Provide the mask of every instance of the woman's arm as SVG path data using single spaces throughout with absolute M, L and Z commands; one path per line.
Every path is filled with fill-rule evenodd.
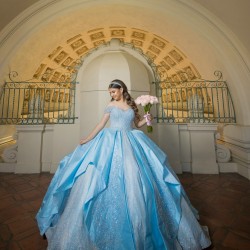
M 134 123 L 137 128 L 139 128 L 143 126 L 147 123 L 145 116 L 144 118 L 140 120 L 136 118 L 134 119 Z M 150 117 L 149 115 L 148 118 L 151 122 L 153 119 L 153 117 L 150 113 Z
M 109 119 L 110 115 L 111 114 L 108 113 L 104 114 L 104 115 L 102 119 L 97 125 L 91 133 L 85 138 L 80 140 L 80 144 L 84 144 L 93 139 L 98 133 L 99 132 L 104 128 Z
M 146 119 L 144 118 L 141 120 L 140 120 L 136 118 L 135 117 L 134 123 L 137 128 L 139 128 L 146 124 Z

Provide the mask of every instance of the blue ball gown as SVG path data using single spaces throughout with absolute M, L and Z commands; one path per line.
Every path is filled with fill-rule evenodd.
M 166 154 L 149 138 L 142 131 L 131 128 L 134 117 L 134 112 L 131 108 L 124 110 L 114 106 L 108 106 L 104 112 L 110 113 L 111 127 L 102 129 L 90 142 L 79 146 L 62 160 L 50 184 L 39 211 L 36 217 L 41 235 L 46 234 L 48 242 L 48 249 L 59 250 L 90 250 L 94 249 L 105 250 L 166 250 L 187 249 L 196 250 L 208 247 L 211 243 L 207 232 L 197 221 L 198 214 L 191 204 L 176 175 L 168 164 Z

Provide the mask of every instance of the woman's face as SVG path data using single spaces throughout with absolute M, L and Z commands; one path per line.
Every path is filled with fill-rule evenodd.
M 123 93 L 121 92 L 123 92 L 122 88 L 118 89 L 119 88 L 109 88 L 109 92 L 111 97 L 112 98 L 116 101 L 118 101 L 122 99 L 123 97 Z

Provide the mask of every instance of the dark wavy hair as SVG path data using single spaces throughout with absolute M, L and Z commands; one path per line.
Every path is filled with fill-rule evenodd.
M 138 120 L 140 120 L 141 119 L 137 106 L 134 101 L 134 100 L 128 92 L 127 86 L 126 86 L 124 82 L 118 79 L 115 79 L 110 83 L 108 88 L 114 88 L 118 89 L 123 88 L 123 96 L 126 102 L 133 110 L 135 114 L 135 118 Z M 113 99 L 110 100 L 113 101 Z

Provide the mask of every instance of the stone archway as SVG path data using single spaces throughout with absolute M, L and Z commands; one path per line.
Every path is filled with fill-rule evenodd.
M 91 131 L 101 118 L 104 110 L 110 99 L 107 89 L 110 82 L 115 79 L 121 79 L 126 84 L 131 95 L 134 98 L 142 94 L 149 94 L 152 89 L 151 85 L 154 80 L 153 70 L 141 59 L 134 51 L 130 50 L 125 51 L 121 45 L 120 47 L 120 41 L 116 39 L 112 39 L 109 47 L 101 48 L 88 57 L 87 61 L 83 63 L 82 67 L 79 69 L 77 79 L 78 82 L 76 94 L 77 95 L 76 102 L 76 114 L 79 118 L 77 122 L 80 122 L 80 128 L 81 134 L 86 135 Z M 88 120 L 84 118 L 88 116 Z
M 143 1 L 135 0 L 118 1 L 113 0 L 101 1 L 84 1 L 74 0 L 70 1 L 64 0 L 56 1 L 41 1 L 24 12 L 0 33 L 0 74 L 4 83 L 4 76 L 9 73 L 9 69 L 24 73 L 24 79 L 29 79 L 49 52 L 57 47 L 64 38 L 73 36 L 84 30 L 93 31 L 100 28 L 113 27 L 114 29 L 124 27 L 135 27 L 143 32 L 155 34 L 172 43 L 183 52 L 197 68 L 203 78 L 212 79 L 213 72 L 218 69 L 222 71 L 227 82 L 234 101 L 238 125 L 232 125 L 225 127 L 223 136 L 225 141 L 232 145 L 233 157 L 242 166 L 241 173 L 249 176 L 249 153 L 246 149 L 249 145 L 250 103 L 249 94 L 250 70 L 249 58 L 242 48 L 242 44 L 236 39 L 229 29 L 193 1 L 158 0 L 156 5 L 154 0 Z
M 29 72 L 35 72 L 44 55 L 44 51 L 48 51 L 56 47 L 63 38 L 79 34 L 80 30 L 93 30 L 97 28 L 103 28 L 96 25 L 101 23 L 103 27 L 136 27 L 142 31 L 151 32 L 171 42 L 185 53 L 195 65 L 199 65 L 198 70 L 203 78 L 208 79 L 212 79 L 212 75 L 215 70 L 220 69 L 224 74 L 225 79 L 229 82 L 229 87 L 234 100 L 241 100 L 236 106 L 237 121 L 241 124 L 246 125 L 250 123 L 250 112 L 244 112 L 249 105 L 249 90 L 248 86 L 249 78 L 249 61 L 241 48 L 241 44 L 233 37 L 227 28 L 223 26 L 194 2 L 185 3 L 182 1 L 158 1 L 156 6 L 155 1 L 122 1 L 117 4 L 117 1 L 111 0 L 105 1 L 75 1 L 41 1 L 37 4 L 31 7 L 2 32 L 0 36 L 1 66 L 1 75 L 6 75 L 9 66 L 19 72 L 30 74 Z M 29 69 L 23 65 L 30 65 Z M 88 22 L 84 21 L 88 18 Z

